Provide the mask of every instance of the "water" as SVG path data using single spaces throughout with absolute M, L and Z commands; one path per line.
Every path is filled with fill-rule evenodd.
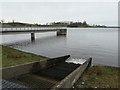
M 68 36 L 56 36 L 56 32 L 50 32 L 40 33 L 36 33 L 36 40 L 35 42 L 31 42 L 30 39 L 30 34 L 23 34 L 7 35 L 3 35 L 3 39 L 2 37 L 3 42 L 1 42 L 11 47 L 24 51 L 34 53 L 40 55 L 46 56 L 51 58 L 59 56 L 67 55 L 69 54 L 77 58 L 83 58 L 88 59 L 86 58 L 92 57 L 93 59 L 93 64 L 100 64 L 114 66 L 118 66 L 118 29 L 116 28 L 76 28 L 68 28 L 67 35 Z

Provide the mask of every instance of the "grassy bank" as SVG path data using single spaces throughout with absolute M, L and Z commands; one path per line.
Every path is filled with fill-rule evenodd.
M 47 59 L 47 57 L 45 57 L 38 55 L 33 54 L 24 52 L 14 49 L 11 48 L 6 46 L 2 46 L 2 67 L 7 67 L 17 65 L 26 63 L 30 62 L 39 61 L 45 59 Z
M 86 71 L 80 79 L 79 77 L 79 80 L 75 83 L 74 88 L 118 88 L 118 68 L 117 68 L 102 66 L 98 65 L 100 66 L 95 66 L 91 67 L 87 70 Z M 48 58 L 46 57 L 45 57 L 29 53 L 24 52 L 14 49 L 4 46 L 2 46 L 2 54 L 0 52 L 0 56 L 1 54 L 2 56 L 2 67 L 6 67 L 22 64 L 30 62 L 38 61 L 43 60 Z M 0 46 L 1 48 L 1 44 Z
M 83 74 L 82 78 L 79 79 L 76 83 L 74 87 L 79 88 L 118 88 L 118 68 L 115 68 L 103 66 L 98 65 L 100 66 L 94 66 L 90 68 Z

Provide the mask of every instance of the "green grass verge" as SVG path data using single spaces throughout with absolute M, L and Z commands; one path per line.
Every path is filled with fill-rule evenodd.
M 48 58 L 46 57 L 45 57 L 38 55 L 33 54 L 20 51 L 6 46 L 2 46 L 2 67 L 7 67 L 16 65 L 23 64 L 30 62 L 38 61 L 43 60 Z
M 103 66 L 97 65 L 99 66 L 94 66 L 90 68 L 83 74 L 82 79 L 81 77 L 75 85 L 75 87 L 80 88 L 118 88 L 118 68 L 115 68 Z

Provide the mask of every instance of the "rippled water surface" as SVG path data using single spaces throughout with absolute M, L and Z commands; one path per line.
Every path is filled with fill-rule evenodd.
M 82 58 L 86 58 L 93 57 L 93 63 L 96 64 L 102 64 L 107 65 L 118 66 L 118 29 L 116 28 L 76 28 L 78 29 L 72 28 L 68 28 L 67 31 L 67 36 L 56 36 L 56 32 L 50 32 L 40 33 L 36 33 L 36 40 L 35 42 L 31 42 L 30 39 L 30 35 L 29 33 L 23 34 L 5 35 L 2 36 L 2 43 L 11 46 L 9 47 L 17 48 L 17 49 L 33 53 L 40 55 L 46 56 L 51 58 L 54 57 L 70 54 L 71 55 L 74 57 Z

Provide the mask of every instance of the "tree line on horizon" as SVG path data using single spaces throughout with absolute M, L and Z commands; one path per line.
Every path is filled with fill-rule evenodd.
M 87 23 L 85 20 L 82 24 L 82 22 L 74 22 L 70 21 L 72 22 L 54 22 L 49 24 L 55 26 L 53 25 L 57 26 L 61 26 L 72 27 L 82 27 L 83 26 L 84 27 L 91 26 L 88 24 Z
M 74 22 L 72 21 L 68 22 L 64 21 L 58 22 L 54 22 L 43 24 L 36 24 L 38 23 L 32 24 L 28 23 L 16 22 L 14 20 L 11 22 L 9 22 L 5 23 L 5 22 L 1 20 L 0 24 L 2 24 L 2 27 L 105 27 L 107 26 L 95 25 L 89 25 L 86 21 L 82 22 Z

